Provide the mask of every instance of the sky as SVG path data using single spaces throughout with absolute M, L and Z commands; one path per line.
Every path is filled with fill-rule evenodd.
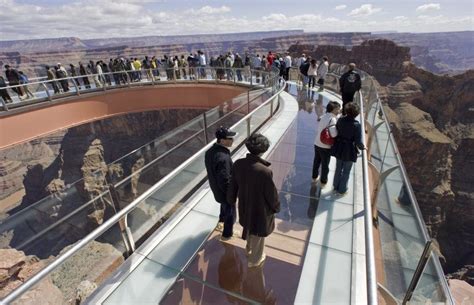
M 387 31 L 410 32 L 437 32 L 474 30 L 474 0 L 446 0 L 433 2 L 416 0 L 374 1 L 345 0 L 337 1 L 303 0 L 238 0 L 210 0 L 204 1 L 164 0 L 0 0 L 0 40 L 10 40 L 67 37 L 90 38 L 159 35 L 176 35 L 243 32 L 300 29 L 310 32 L 376 32 Z

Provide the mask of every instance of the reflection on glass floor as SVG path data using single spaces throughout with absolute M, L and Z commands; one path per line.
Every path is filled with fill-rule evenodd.
M 360 174 L 360 167 L 355 165 L 350 178 L 350 191 L 345 197 L 336 197 L 331 191 L 332 176 L 334 172 L 335 160 L 331 160 L 329 180 L 326 188 L 311 184 L 311 172 L 318 115 L 323 114 L 321 110 L 332 96 L 320 96 L 297 90 L 293 84 L 289 89 L 289 93 L 298 98 L 298 103 L 285 105 L 283 116 L 264 127 L 262 132 L 272 140 L 271 152 L 265 158 L 270 161 L 281 202 L 281 211 L 276 216 L 275 230 L 265 241 L 266 260 L 262 268 L 248 268 L 245 252 L 245 241 L 236 237 L 225 243 L 219 240 L 220 232 L 214 230 L 218 218 L 219 206 L 214 201 L 211 193 L 207 192 L 199 202 L 177 226 L 162 241 L 152 248 L 139 249 L 134 258 L 137 265 L 106 299 L 104 304 L 304 304 L 324 304 L 328 303 L 349 304 L 359 295 L 364 295 L 365 287 L 353 287 L 354 278 L 365 286 L 365 271 L 359 264 L 365 260 L 362 246 L 353 244 L 353 236 L 362 236 L 353 233 L 361 223 L 361 190 L 356 190 L 355 176 Z M 272 137 L 279 129 L 282 133 L 282 137 Z M 237 223 L 235 230 L 243 231 Z M 291 116 L 290 105 L 296 115 Z M 360 272 L 354 274 L 356 266 Z

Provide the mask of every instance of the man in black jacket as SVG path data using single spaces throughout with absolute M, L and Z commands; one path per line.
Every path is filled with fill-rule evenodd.
M 353 102 L 354 98 L 354 94 L 361 89 L 361 78 L 359 74 L 354 70 L 356 66 L 354 63 L 349 63 L 349 71 L 345 73 L 340 77 L 339 81 L 343 104 L 343 113 L 345 116 L 345 105 L 348 103 Z
M 221 240 L 225 241 L 230 239 L 233 234 L 233 224 L 235 223 L 236 215 L 236 211 L 235 204 L 229 204 L 227 200 L 227 192 L 230 184 L 231 176 L 231 170 L 233 165 L 229 149 L 227 149 L 233 145 L 233 137 L 237 134 L 222 126 L 215 133 L 217 141 L 205 154 L 205 164 L 208 176 L 210 186 L 216 200 L 221 206 L 220 210 L 219 221 L 224 223 Z

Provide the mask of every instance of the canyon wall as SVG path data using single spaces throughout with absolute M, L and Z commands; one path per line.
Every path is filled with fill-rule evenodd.
M 47 136 L 5 149 L 0 151 L 0 214 L 4 217 L 56 192 L 61 188 L 78 180 L 84 178 L 84 173 L 88 172 L 87 167 L 99 167 L 101 162 L 108 164 L 150 141 L 170 131 L 200 114 L 204 110 L 175 110 L 171 109 L 121 115 L 64 130 L 60 130 Z M 99 155 L 100 162 L 98 162 L 97 155 Z
M 55 65 L 58 61 L 65 65 L 72 63 L 76 65 L 80 61 L 87 62 L 91 60 L 107 60 L 112 57 L 140 57 L 157 55 L 160 59 L 164 54 L 173 55 L 187 54 L 201 49 L 209 56 L 222 54 L 230 50 L 236 52 L 265 53 L 269 51 L 280 52 L 286 51 L 291 45 L 305 45 L 313 48 L 326 45 L 341 46 L 341 51 L 358 46 L 365 40 L 385 38 L 392 40 L 400 46 L 409 47 L 409 54 L 416 65 L 428 71 L 439 74 L 443 73 L 458 74 L 469 69 L 474 69 L 474 40 L 472 31 L 440 33 L 403 33 L 373 34 L 369 32 L 349 33 L 305 33 L 299 29 L 294 31 L 276 31 L 266 32 L 172 36 L 156 36 L 109 38 L 87 40 L 73 37 L 66 38 L 8 41 L 0 41 L 0 65 L 9 64 L 25 72 L 31 77 L 45 76 L 44 65 Z M 389 47 L 383 50 L 389 52 Z

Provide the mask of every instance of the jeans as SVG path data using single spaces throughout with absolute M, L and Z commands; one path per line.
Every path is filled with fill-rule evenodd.
M 225 204 L 221 203 L 219 219 L 219 222 L 223 222 L 224 226 L 222 236 L 225 237 L 231 237 L 233 234 L 233 226 L 236 220 L 236 209 L 235 205 Z
M 242 76 L 241 71 L 239 68 L 237 71 L 236 69 L 236 73 L 238 80 L 238 81 L 242 81 Z
M 319 167 L 321 166 L 321 180 L 320 178 L 321 183 L 326 184 L 328 179 L 330 157 L 330 149 L 327 149 L 319 147 L 315 145 L 314 148 L 315 152 L 313 164 L 312 178 L 314 179 L 318 178 Z
M 340 193 L 345 193 L 348 189 L 347 185 L 348 183 L 349 177 L 353 163 L 352 161 L 343 161 L 339 159 L 337 159 L 336 164 L 336 169 L 333 182 L 334 189 Z
M 345 105 L 350 102 L 353 102 L 354 100 L 354 98 L 355 92 L 342 92 L 341 97 L 342 95 L 343 107 L 342 112 L 344 116 L 345 114 Z

